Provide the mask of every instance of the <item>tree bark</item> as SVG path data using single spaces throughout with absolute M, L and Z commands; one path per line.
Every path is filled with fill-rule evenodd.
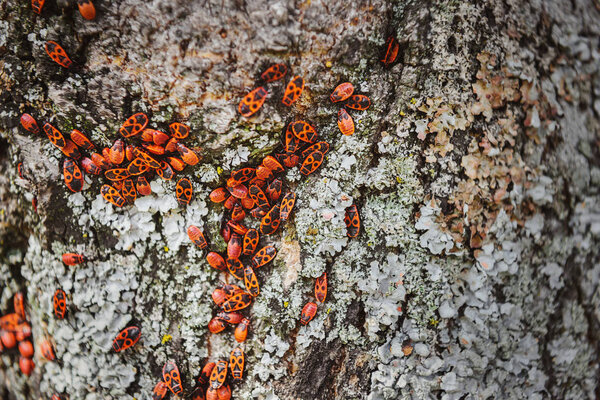
M 274 235 L 260 240 L 278 249 L 274 262 L 257 270 L 262 292 L 246 314 L 251 320 L 243 382 L 232 385 L 234 399 L 373 399 L 599 398 L 600 245 L 600 10 L 599 0 L 495 1 L 405 1 L 305 2 L 256 0 L 96 1 L 97 19 L 84 21 L 72 0 L 47 0 L 40 16 L 33 13 L 29 2 L 6 0 L 0 5 L 0 200 L 1 313 L 10 313 L 15 292 L 24 292 L 36 347 L 34 374 L 28 378 L 19 372 L 18 351 L 6 350 L 1 354 L 0 391 L 3 399 L 48 398 L 55 393 L 71 399 L 149 398 L 168 358 L 177 361 L 187 395 L 205 362 L 226 359 L 236 344 L 231 331 L 210 335 L 206 325 L 217 311 L 210 294 L 222 277 L 205 262 L 205 253 L 191 244 L 185 232 L 190 223 L 203 226 L 214 252 L 226 248 L 218 233 L 224 207 L 209 202 L 207 195 L 240 166 L 257 166 L 265 155 L 280 151 L 285 124 L 298 118 L 311 122 L 331 148 L 321 168 L 307 177 L 292 169 L 285 175 L 285 187 L 298 195 L 293 215 Z M 24 111 L 66 133 L 79 128 L 100 148 L 112 145 L 124 120 L 135 112 L 146 112 L 152 126 L 165 132 L 172 121 L 183 121 L 193 129 L 185 145 L 202 147 L 202 162 L 179 173 L 193 180 L 194 200 L 186 207 L 177 206 L 174 181 L 154 180 L 153 193 L 122 209 L 115 209 L 98 194 L 104 179 L 88 176 L 82 193 L 70 193 L 62 179 L 63 155 L 43 135 L 32 135 L 18 125 Z M 368 111 L 350 111 L 357 129 L 353 136 L 341 136 L 336 123 L 338 107 L 328 96 L 340 82 L 350 82 L 373 103 Z M 242 118 L 236 108 L 241 98 L 258 84 L 261 71 L 278 61 L 290 68 L 284 80 L 268 85 L 269 98 L 255 117 Z M 300 309 L 313 298 L 314 278 L 327 271 L 330 292 L 307 327 L 299 325 Z M 110 348 L 117 332 L 132 324 L 142 327 L 142 338 L 134 348 L 115 355 Z M 285 83 L 294 75 L 303 76 L 307 85 L 298 103 L 286 108 L 280 101 Z M 61 43 L 75 64 L 66 70 L 50 60 L 43 49 L 47 39 Z M 359 237 L 346 237 L 344 209 L 356 203 L 363 223 Z M 58 321 L 52 314 L 52 296 L 59 286 L 68 294 L 68 318 Z M 389 67 L 380 62 L 387 37 L 400 41 L 399 59 Z M 37 344 L 46 336 L 53 341 L 58 362 L 44 361 Z M 91 261 L 69 268 L 60 259 L 65 252 L 84 253 Z M 17 163 L 22 162 L 24 178 L 17 176 Z

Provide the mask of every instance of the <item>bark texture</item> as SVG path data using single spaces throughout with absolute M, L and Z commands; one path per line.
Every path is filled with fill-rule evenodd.
M 148 398 L 168 358 L 178 362 L 187 394 L 204 362 L 228 357 L 235 344 L 231 331 L 212 336 L 205 327 L 216 310 L 209 296 L 220 278 L 184 234 L 189 224 L 203 225 L 215 250 L 225 249 L 218 235 L 222 207 L 208 202 L 208 193 L 238 166 L 255 164 L 278 147 L 285 124 L 297 117 L 311 121 L 331 147 L 323 167 L 307 178 L 294 171 L 287 172 L 286 185 L 299 196 L 293 216 L 269 242 L 280 251 L 274 263 L 258 272 L 262 292 L 248 313 L 253 322 L 245 348 L 247 365 L 243 383 L 233 386 L 234 399 L 484 399 L 489 398 L 574 399 L 599 398 L 600 238 L 600 4 L 598 0 L 394 1 L 282 1 L 250 0 L 96 1 L 97 19 L 85 22 L 72 0 L 47 0 L 41 16 L 33 14 L 28 1 L 4 0 L 0 5 L 0 241 L 0 311 L 10 313 L 13 293 L 25 292 L 35 342 L 52 337 L 59 362 L 44 362 L 36 346 L 36 369 L 30 378 L 20 374 L 16 351 L 0 354 L 0 397 L 46 399 L 56 392 L 71 399 Z M 62 155 L 42 136 L 31 136 L 18 125 L 23 111 L 66 132 L 78 127 L 99 147 L 111 146 L 123 121 L 134 112 L 147 112 L 153 126 L 164 130 L 171 121 L 186 121 L 193 129 L 188 144 L 202 147 L 203 162 L 182 172 L 194 182 L 195 198 L 186 209 L 176 205 L 173 182 L 154 181 L 153 194 L 117 211 L 99 196 L 100 179 L 88 176 L 84 191 L 75 195 L 66 189 L 61 176 Z M 254 87 L 261 72 L 274 61 L 289 65 L 289 76 L 302 75 L 308 83 L 300 101 L 289 109 L 280 103 L 285 81 L 272 85 L 265 107 L 251 119 L 241 118 L 235 109 L 242 96 Z M 374 104 L 368 111 L 352 112 L 357 133 L 345 138 L 336 126 L 337 108 L 327 99 L 334 86 L 349 81 Z M 300 309 L 312 296 L 314 280 L 326 270 L 329 277 L 329 297 L 308 327 L 299 326 Z M 116 355 L 110 350 L 113 337 L 130 322 L 142 326 L 142 340 L 132 351 Z M 47 39 L 60 42 L 77 65 L 68 71 L 49 60 L 43 48 Z M 364 228 L 357 239 L 347 240 L 343 212 L 352 203 L 358 204 Z M 387 68 L 379 61 L 386 38 L 392 34 L 401 42 L 399 61 Z M 68 293 L 68 318 L 59 321 L 52 317 L 52 295 L 59 286 Z M 68 268 L 59 260 L 63 252 L 81 252 L 94 260 Z M 18 178 L 16 164 L 23 162 L 25 179 Z M 30 206 L 37 198 L 37 214 Z

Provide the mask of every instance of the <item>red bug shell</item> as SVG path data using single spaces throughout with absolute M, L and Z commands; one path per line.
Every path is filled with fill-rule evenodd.
M 233 231 L 234 232 L 238 234 L 243 235 L 248 231 L 248 228 L 238 222 L 231 220 L 227 222 L 227 224 Z
M 281 203 L 280 210 L 280 217 L 282 221 L 286 221 L 288 218 L 295 204 L 296 198 L 296 194 L 292 192 L 287 192 L 284 196 Z
M 107 162 L 112 165 L 110 162 L 110 148 L 105 147 L 105 148 L 102 149 L 102 155 Z
M 4 347 L 8 349 L 12 348 L 17 345 L 17 341 L 14 333 L 7 331 L 2 331 L 0 334 L 0 339 Z
M 309 155 L 315 151 L 319 151 L 324 154 L 328 153 L 329 148 L 329 144 L 327 142 L 321 141 L 323 142 L 318 142 L 314 144 L 302 151 L 301 156 L 302 154 L 302 158 L 306 158 Z
M 245 234 L 243 238 L 243 255 L 253 255 L 259 242 L 259 234 L 257 230 L 252 228 L 248 230 Z
M 200 159 L 196 153 L 180 143 L 176 144 L 177 150 L 180 154 L 184 162 L 189 165 L 196 165 L 200 160 Z
M 45 2 L 45 0 L 32 0 L 32 9 L 34 13 L 40 14 Z
M 26 179 L 24 178 L 23 169 L 23 163 L 18 163 L 17 167 L 18 175 L 21 179 Z
M 227 184 L 230 186 L 235 186 L 238 184 L 243 183 L 249 180 L 254 176 L 255 172 L 255 168 L 247 167 L 246 168 L 242 168 L 234 171 L 232 171 L 230 180 L 231 179 L 239 183 L 234 184 Z
M 134 146 L 132 145 L 127 145 L 125 149 L 126 160 L 131 161 L 135 158 L 135 156 L 133 152 Z
M 198 384 L 202 386 L 206 385 L 209 381 L 212 371 L 216 365 L 214 362 L 208 362 L 203 368 L 198 379 Z
M 225 322 L 229 323 L 230 324 L 236 324 L 240 323 L 243 318 L 244 318 L 242 314 L 235 312 L 226 313 L 224 312 L 220 312 L 217 316 Z
M 348 101 L 346 102 L 345 107 L 356 110 L 366 110 L 370 107 L 371 103 L 370 99 L 367 96 L 358 94 L 359 95 L 352 95 Z
M 218 333 L 224 330 L 226 327 L 224 323 L 220 318 L 216 317 L 212 318 L 208 325 L 208 328 L 211 333 Z
M 172 169 L 169 164 L 163 161 L 161 161 L 160 168 L 156 170 L 157 173 L 162 179 L 167 180 L 171 180 L 174 176 L 175 175 Z
M 175 152 L 177 151 L 177 147 L 178 141 L 176 138 L 171 138 L 167 143 L 165 147 L 165 150 L 168 152 Z
M 337 123 L 341 133 L 348 136 L 353 134 L 355 130 L 354 122 L 352 118 L 344 108 L 340 108 L 338 112 L 338 118 Z
M 303 175 L 307 175 L 313 172 L 322 164 L 324 157 L 323 153 L 319 151 L 315 151 L 308 156 L 304 161 L 301 167 L 300 171 Z
M 66 146 L 66 142 L 64 137 L 60 131 L 53 126 L 48 123 L 43 124 L 43 129 L 47 136 L 54 146 L 58 147 L 60 149 Z
M 110 180 L 113 181 L 121 181 L 128 178 L 130 175 L 128 169 L 124 168 L 112 168 L 114 169 L 110 169 L 105 172 L 105 177 Z
M 152 142 L 153 140 L 153 134 L 154 130 L 152 129 L 147 128 L 142 131 L 140 137 L 144 142 Z
M 261 180 L 268 181 L 272 179 L 273 177 L 273 172 L 268 168 L 262 165 L 261 165 L 257 168 L 256 172 L 257 178 Z
M 139 175 L 148 171 L 150 168 L 144 161 L 142 158 L 134 158 L 128 165 L 126 169 L 129 175 Z
M 143 144 L 144 149 L 150 153 L 154 155 L 163 155 L 165 154 L 165 150 L 162 146 L 154 144 Z
M 269 202 L 265 194 L 261 188 L 259 186 L 255 185 L 251 185 L 249 190 L 249 194 L 250 198 L 255 202 L 253 203 L 264 210 L 269 210 L 270 206 Z
M 266 213 L 263 208 L 259 207 L 257 207 L 251 210 L 251 215 L 255 218 L 263 218 Z
M 244 290 L 238 286 L 233 284 L 225 284 L 221 282 L 220 281 L 220 286 L 225 292 L 228 298 L 236 294 L 240 293 L 244 293 Z
M 142 176 L 138 176 L 136 184 L 136 188 L 138 193 L 142 196 L 146 196 L 151 194 L 151 187 L 146 178 Z
M 279 205 L 274 205 L 265 215 L 261 220 L 260 231 L 261 235 L 269 235 L 275 233 L 279 226 L 281 221 L 280 218 L 280 209 Z
M 197 387 L 199 386 L 195 387 L 190 396 L 190 399 L 193 400 L 205 400 L 205 398 L 204 389 L 201 387 Z
M 96 15 L 96 11 L 94 6 L 91 0 L 78 0 L 77 2 L 80 13 L 84 19 L 88 20 L 92 20 L 94 19 Z
M 310 143 L 314 143 L 317 138 L 317 133 L 314 127 L 305 121 L 300 120 L 292 123 L 292 127 L 291 129 L 296 138 L 302 141 Z
M 177 366 L 174 361 L 170 360 L 165 363 L 162 371 L 163 375 L 163 379 L 165 383 L 171 392 L 176 395 L 183 391 L 180 374 Z
M 275 247 L 271 246 L 265 246 L 256 253 L 252 259 L 252 264 L 254 268 L 260 267 L 266 264 L 274 259 L 277 253 Z
M 13 297 L 14 312 L 17 314 L 24 320 L 26 319 L 25 312 L 24 297 L 22 292 L 17 292 Z
M 101 193 L 105 200 L 109 202 L 118 207 L 122 207 L 126 204 L 125 200 L 114 187 L 105 184 L 101 188 Z
M 153 390 L 152 396 L 152 400 L 162 400 L 165 396 L 167 392 L 167 388 L 168 389 L 166 385 L 163 381 L 159 381 L 155 386 Z
M 337 86 L 329 97 L 333 103 L 343 101 L 347 99 L 353 94 L 354 90 L 354 86 L 349 82 L 345 82 Z
M 220 400 L 230 400 L 231 398 L 231 390 L 229 386 L 230 385 L 225 384 L 218 389 L 217 390 L 217 399 Z
M 30 358 L 33 356 L 34 352 L 33 346 L 31 342 L 29 341 L 21 341 L 19 344 L 19 351 L 21 355 L 21 356 L 25 357 Z
M 206 257 L 207 261 L 211 267 L 212 267 L 218 270 L 222 271 L 226 270 L 226 265 L 225 261 L 221 255 L 215 252 L 209 252 Z
M 40 132 L 39 127 L 35 119 L 29 114 L 25 113 L 20 117 L 20 122 L 24 129 L 25 129 L 30 132 L 35 134 L 39 134 Z
M 55 360 L 55 354 L 52 345 L 48 339 L 44 339 L 39 343 L 39 348 L 42 354 L 47 360 L 51 361 Z
M 73 129 L 70 134 L 70 138 L 75 144 L 81 148 L 88 150 L 94 150 L 95 148 L 94 144 L 81 132 L 79 130 Z
M 299 76 L 294 76 L 290 81 L 286 87 L 284 93 L 283 100 L 282 98 L 282 103 L 287 106 L 291 106 L 294 102 L 298 100 L 304 89 L 305 82 L 303 78 Z
M 213 291 L 212 295 L 211 295 L 214 302 L 220 307 L 224 304 L 228 297 L 225 291 L 221 289 L 218 288 Z
M 187 233 L 191 241 L 197 246 L 201 249 L 202 249 L 206 248 L 208 244 L 207 243 L 206 239 L 201 229 L 198 227 L 194 225 L 190 225 L 187 230 Z M 210 252 L 209 255 L 211 254 Z
M 124 137 L 129 137 L 137 135 L 144 130 L 148 123 L 148 118 L 146 114 L 142 113 L 136 113 L 127 119 L 123 124 L 119 130 L 120 134 Z
M 132 179 L 125 179 L 123 182 L 123 186 L 121 190 L 122 195 L 128 204 L 133 204 L 135 201 L 137 197 L 137 193 L 135 185 Z
M 209 387 L 206 392 L 206 400 L 218 400 L 218 390 L 211 387 Z
M 250 294 L 245 292 L 241 292 L 234 295 L 222 304 L 222 307 L 225 312 L 229 312 L 236 311 L 243 309 L 247 307 L 251 304 L 252 298 Z
M 284 164 L 287 168 L 293 168 L 298 165 L 299 160 L 299 156 L 293 153 L 285 153 L 283 156 L 282 160 Z
M 66 139 L 65 142 L 65 146 L 60 149 L 61 151 L 66 157 L 71 158 L 77 160 L 81 158 L 81 154 L 75 143 L 70 140 Z
M 209 383 L 211 388 L 216 389 L 220 388 L 224 384 L 227 374 L 227 361 L 219 360 L 216 365 L 212 370 L 211 375 L 209 379 Z
M 238 110 L 241 115 L 245 117 L 249 117 L 255 113 L 261 108 L 265 101 L 268 94 L 267 90 L 262 86 L 253 90 L 246 95 L 239 103 Z
M 278 178 L 274 180 L 267 186 L 266 193 L 269 199 L 273 202 L 277 201 L 281 195 L 282 183 L 281 179 Z
M 234 206 L 231 215 L 232 220 L 236 222 L 242 221 L 245 217 L 245 212 L 239 202 L 237 202 Z
M 220 233 L 223 238 L 225 242 L 229 242 L 229 240 L 231 236 L 232 230 L 228 223 L 228 222 L 224 217 L 221 222 L 221 226 Z
M 284 77 L 287 72 L 287 66 L 284 64 L 274 64 L 267 68 L 261 75 L 261 79 L 267 83 L 275 81 L 280 79 Z
M 114 143 L 110 150 L 110 156 L 109 160 L 112 164 L 117 165 L 121 164 L 124 160 L 125 156 L 125 145 L 122 139 L 117 139 Z
M 250 265 L 244 266 L 244 280 L 246 291 L 252 295 L 253 297 L 257 297 L 260 293 L 260 289 L 257 277 L 253 269 Z
M 317 305 L 313 302 L 309 302 L 304 306 L 301 314 L 301 318 L 300 320 L 301 324 L 306 325 L 313 319 L 316 314 L 317 309 Z
M 20 316 L 16 313 L 10 313 L 0 317 L 0 330 L 12 331 L 16 331 L 18 329 L 19 325 L 23 323 L 23 321 Z
M 227 189 L 231 195 L 239 199 L 247 198 L 248 194 L 248 189 L 245 185 L 241 184 L 240 184 L 233 187 L 227 187 Z
M 60 65 L 65 68 L 69 68 L 72 64 L 72 62 L 63 48 L 57 43 L 53 41 L 46 41 L 45 48 L 46 52 L 52 60 Z
M 19 366 L 23 374 L 28 376 L 32 373 L 35 366 L 34 361 L 30 358 L 28 358 L 21 356 L 19 360 Z
M 353 204 L 345 210 L 345 218 L 344 220 L 347 227 L 347 235 L 352 238 L 358 236 L 360 229 L 360 218 L 357 207 Z
M 284 142 L 286 152 L 291 153 L 295 152 L 298 148 L 299 144 L 299 141 L 294 134 L 292 130 L 292 126 L 294 122 L 290 122 L 287 126 L 284 137 L 285 144 Z
M 143 162 L 144 163 L 151 168 L 161 168 L 161 163 L 148 154 L 139 148 L 137 147 L 133 149 L 133 152 L 136 157 L 136 158 L 140 158 Z
M 315 296 L 318 301 L 322 303 L 324 302 L 327 294 L 327 274 L 325 271 L 320 277 L 316 279 L 315 284 Z
M 262 162 L 262 165 L 269 169 L 274 173 L 283 172 L 284 168 L 280 162 L 274 157 L 269 155 L 270 156 L 265 157 Z
M 190 131 L 190 127 L 182 123 L 176 122 L 173 123 L 169 125 L 171 136 L 177 139 L 182 139 L 186 138 L 189 135 Z
M 174 157 L 167 157 L 167 160 L 171 167 L 176 170 L 178 171 L 182 171 L 186 166 L 186 165 L 181 159 Z
M 247 337 L 248 331 L 248 327 L 250 323 L 250 319 L 244 318 L 236 328 L 234 332 L 234 336 L 237 342 L 241 343 L 245 341 Z
M 61 289 L 57 289 L 54 294 L 53 299 L 53 307 L 56 318 L 60 319 L 64 319 L 66 314 L 66 293 Z
M 73 192 L 80 192 L 83 188 L 84 180 L 83 175 L 81 169 L 77 165 L 72 159 L 66 159 L 63 165 L 63 171 L 64 179 L 65 183 L 69 190 Z
M 220 203 L 226 200 L 228 196 L 228 193 L 226 189 L 222 187 L 220 187 L 215 189 L 210 193 L 209 197 L 211 201 L 216 203 Z
M 250 197 L 246 197 L 240 200 L 240 201 L 243 208 L 249 210 L 253 208 L 254 206 L 254 202 Z
M 176 186 L 176 194 L 179 205 L 188 205 L 191 200 L 193 192 L 191 181 L 187 178 L 181 178 L 178 182 Z
M 109 168 L 110 168 L 110 166 L 107 159 L 104 158 L 104 156 L 98 153 L 94 153 L 91 155 L 91 159 L 95 165 L 105 170 Z
M 230 196 L 225 200 L 224 207 L 227 209 L 232 209 L 235 205 L 239 203 L 239 200 L 236 198 L 232 196 Z
M 153 130 L 152 136 L 152 140 L 155 145 L 161 146 L 166 143 L 167 143 L 170 138 L 168 135 L 163 132 L 155 130 Z M 164 153 L 164 148 L 163 151 Z
M 123 187 L 123 180 L 119 181 L 117 181 L 113 182 L 113 188 L 119 192 L 121 192 L 121 191 Z
M 26 338 L 30 336 L 31 336 L 31 326 L 26 322 L 22 322 L 15 327 L 15 334 L 16 338 L 18 341 L 22 341 Z
M 227 247 L 227 251 L 228 257 L 233 258 L 239 258 L 241 254 L 242 250 L 242 236 L 236 233 L 233 233 L 228 243 Z
M 64 253 L 62 256 L 62 261 L 67 265 L 72 266 L 80 264 L 84 262 L 85 262 L 85 257 L 82 255 L 74 253 Z
M 124 329 L 117 335 L 113 341 L 112 347 L 115 352 L 119 352 L 127 349 L 135 345 L 139 340 L 141 336 L 141 329 L 136 326 L 131 326 Z
M 230 353 L 229 367 L 234 381 L 241 381 L 243 375 L 245 358 L 243 350 L 239 347 L 237 347 Z
M 244 266 L 238 258 L 227 258 L 226 262 L 227 268 L 230 274 L 236 278 L 242 280 L 243 278 Z
M 396 60 L 399 50 L 399 44 L 396 38 L 392 36 L 389 36 L 386 42 L 385 49 L 385 53 L 383 58 L 381 61 L 387 66 L 391 64 Z

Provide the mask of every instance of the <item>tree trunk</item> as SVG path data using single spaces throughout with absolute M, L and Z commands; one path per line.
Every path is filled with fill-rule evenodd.
M 289 169 L 283 186 L 298 196 L 292 216 L 274 235 L 261 238 L 260 246 L 271 244 L 279 250 L 274 262 L 257 269 L 261 293 L 244 315 L 251 319 L 243 381 L 232 385 L 234 399 L 373 399 L 599 398 L 600 237 L 600 4 L 597 0 L 497 1 L 310 1 L 304 2 L 255 0 L 95 1 L 97 19 L 85 21 L 72 0 L 47 0 L 39 17 L 27 1 L 5 0 L 0 5 L 0 85 L 1 313 L 11 313 L 13 293 L 24 292 L 36 347 L 34 372 L 29 378 L 20 373 L 18 351 L 6 350 L 1 354 L 0 392 L 5 399 L 48 399 L 54 392 L 70 399 L 149 398 L 167 360 L 176 360 L 188 395 L 205 361 L 227 360 L 236 343 L 231 329 L 211 335 L 206 326 L 217 310 L 210 293 L 225 277 L 207 265 L 204 252 L 191 244 L 185 232 L 191 223 L 203 227 L 214 252 L 226 249 L 218 232 L 224 208 L 208 200 L 208 194 L 241 166 L 258 166 L 265 155 L 280 151 L 285 124 L 298 118 L 311 122 L 330 149 L 321 167 L 308 177 Z M 201 147 L 202 161 L 168 181 L 154 178 L 152 194 L 118 210 L 99 195 L 105 177 L 87 176 L 83 192 L 70 193 L 61 177 L 64 157 L 43 134 L 31 135 L 18 124 L 24 111 L 66 133 L 79 128 L 100 148 L 112 145 L 124 120 L 136 112 L 146 112 L 152 127 L 166 132 L 171 121 L 183 121 L 192 128 L 186 147 Z M 357 129 L 353 136 L 342 136 L 336 124 L 339 105 L 328 96 L 340 82 L 350 82 L 373 103 L 367 111 L 349 110 Z M 243 119 L 236 109 L 241 98 L 258 84 L 261 72 L 276 61 L 288 65 L 286 78 L 268 85 L 268 100 L 256 115 Z M 328 296 L 308 326 L 298 323 L 303 305 L 313 299 L 314 278 L 328 272 Z M 142 338 L 134 348 L 115 354 L 111 348 L 113 338 L 128 325 L 141 326 Z M 303 76 L 307 84 L 299 101 L 289 108 L 280 103 L 285 85 L 295 75 Z M 51 61 L 43 49 L 47 39 L 61 43 L 75 64 L 68 70 Z M 174 184 L 183 175 L 194 183 L 194 200 L 186 207 L 177 206 Z M 358 238 L 346 237 L 345 208 L 357 204 L 362 224 Z M 54 319 L 51 297 L 59 286 L 67 293 L 67 318 Z M 401 45 L 397 61 L 386 67 L 381 61 L 387 37 L 395 36 Z M 54 343 L 57 362 L 44 361 L 37 344 L 47 336 Z M 60 259 L 65 252 L 82 253 L 90 260 L 68 268 Z M 23 162 L 23 179 L 17 175 L 17 163 Z

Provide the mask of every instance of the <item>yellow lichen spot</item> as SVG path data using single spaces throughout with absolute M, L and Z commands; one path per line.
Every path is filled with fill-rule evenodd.
M 87 238 L 88 236 L 87 232 L 86 234 L 85 232 L 83 235 L 83 238 Z
M 326 61 L 325 65 L 327 68 L 331 68 L 333 65 L 332 61 L 328 60 L 329 61 Z
M 188 265 L 184 266 L 185 271 L 186 270 L 189 270 L 190 268 L 190 266 L 186 266 Z
M 431 317 L 429 322 L 431 324 L 429 325 L 436 326 L 438 325 L 440 321 L 432 317 L 432 319 Z
M 5 211 L 4 209 L 1 209 L 0 212 L 1 215 L 4 215 Z
M 399 115 L 400 113 L 400 116 L 403 116 L 403 118 L 406 114 L 404 111 L 400 111 Z
M 414 104 L 412 105 L 416 104 L 417 100 L 415 98 L 411 98 L 410 102 L 412 103 L 410 104 Z
M 172 335 L 166 334 L 162 336 L 161 344 L 163 344 L 163 345 L 168 342 L 172 340 Z
M 397 183 L 400 184 L 404 181 L 403 180 L 401 177 L 397 176 L 396 179 Z
M 311 227 L 307 229 L 307 235 L 316 235 L 318 233 L 318 229 Z
M 224 172 L 223 168 L 219 166 L 217 166 L 217 173 L 220 175 Z
M 283 306 L 284 304 L 284 308 L 287 308 L 289 306 L 289 302 L 288 301 L 284 301 Z
M 331 308 L 328 308 L 326 312 L 326 314 L 329 314 L 331 312 Z
M 169 247 L 168 246 L 164 246 L 164 251 L 167 252 L 169 251 Z

